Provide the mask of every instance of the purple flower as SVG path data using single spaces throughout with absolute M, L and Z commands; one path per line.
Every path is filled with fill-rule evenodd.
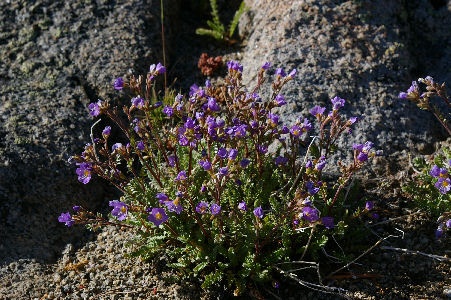
M 158 74 L 164 74 L 166 72 L 166 68 L 160 63 L 158 63 L 156 67 L 156 69 L 155 69 Z
M 331 101 L 333 105 L 333 110 L 337 110 L 342 107 L 344 106 L 345 102 L 345 100 L 337 96 L 331 99 Z
M 194 84 L 190 86 L 190 93 L 189 91 L 190 100 L 191 102 L 195 102 L 196 98 L 201 98 L 205 96 L 205 91 L 200 87 L 196 84 Z
M 162 208 L 152 208 L 149 215 L 148 216 L 148 220 L 154 224 L 156 226 L 158 226 L 168 220 L 168 217 L 164 209 Z
M 317 192 L 318 194 L 319 188 L 314 186 L 316 185 L 311 181 L 307 181 L 305 185 L 309 194 L 311 195 L 315 195 Z
M 143 141 L 141 140 L 139 141 L 138 141 L 136 146 L 139 151 L 144 151 L 145 149 L 145 145 Z
M 445 177 L 447 177 L 448 172 L 447 169 L 438 167 L 439 166 L 435 165 L 431 168 L 430 175 L 436 178 Z
M 241 138 L 246 136 L 247 130 L 247 125 L 243 124 L 236 126 L 233 127 L 233 133 L 234 137 Z
M 244 158 L 240 161 L 240 166 L 243 168 L 249 167 L 247 166 L 250 164 L 250 160 L 248 158 Z
M 68 211 L 67 213 L 63 213 L 58 217 L 58 221 L 62 223 L 65 223 L 66 226 L 71 227 L 75 222 L 72 218 L 72 217 Z
M 321 156 L 315 166 L 315 169 L 319 171 L 323 170 L 327 162 L 324 156 Z
M 223 167 L 219 168 L 219 171 L 217 175 L 220 177 L 223 177 L 228 175 L 228 167 Z
M 206 171 L 210 170 L 212 166 L 210 162 L 207 160 L 200 160 L 199 163 L 200 166 Z
M 124 82 L 122 77 L 119 77 L 114 80 L 114 89 L 118 90 L 122 90 L 124 86 Z
M 116 151 L 117 150 L 122 148 L 124 146 L 120 143 L 116 143 L 114 144 L 113 144 L 112 148 L 112 152 Z
M 113 207 L 113 209 L 111 212 L 112 215 L 116 217 L 119 221 L 122 221 L 126 219 L 127 217 L 128 210 L 128 206 L 123 202 L 116 200 L 114 200 L 109 202 L 109 206 Z
M 435 234 L 436 238 L 439 239 L 443 236 L 444 231 L 442 226 L 439 226 L 436 231 Z
M 181 134 L 179 136 L 179 141 L 178 141 L 181 146 L 187 146 L 189 144 L 189 140 L 185 135 Z
M 280 130 L 280 134 L 286 134 L 290 132 L 289 128 L 285 125 L 284 124 Z
M 262 208 L 261 207 L 260 205 L 259 207 L 258 207 L 253 210 L 253 214 L 258 218 L 262 219 L 264 217 L 264 213 Z
M 194 120 L 192 118 L 188 117 L 185 122 L 184 127 L 185 125 L 185 128 L 189 129 L 193 129 L 195 126 L 196 125 Z
M 108 137 L 110 135 L 111 131 L 111 126 L 106 126 L 102 132 L 102 134 L 104 137 Z
M 268 114 L 267 118 L 268 117 L 267 121 L 268 119 L 268 124 L 272 127 L 276 127 L 278 125 L 279 121 L 279 116 L 275 114 L 269 113 L 268 112 Z
M 290 134 L 291 133 L 293 137 L 298 138 L 302 133 L 302 129 L 301 127 L 297 125 L 293 125 L 290 130 Z
M 270 62 L 266 62 L 262 65 L 262 69 L 264 70 L 268 70 L 271 66 L 271 63 Z
M 259 153 L 266 154 L 268 151 L 268 146 L 264 145 L 257 145 L 257 149 Z
M 159 203 L 163 204 L 164 202 L 169 201 L 169 197 L 164 193 L 158 193 L 157 192 L 156 197 L 159 201 Z
M 212 215 L 216 215 L 220 213 L 221 209 L 220 205 L 219 205 L 215 203 L 214 203 L 210 206 L 210 210 Z
M 295 70 L 294 68 L 288 75 L 287 77 L 292 79 L 293 78 L 296 76 L 297 72 L 296 68 Z
M 285 71 L 281 68 L 277 68 L 275 72 L 276 75 L 281 77 L 285 77 L 286 75 Z
M 349 121 L 348 119 L 348 124 L 351 125 L 358 121 L 358 118 L 356 117 L 350 117 Z
M 405 92 L 400 92 L 398 96 L 398 98 L 403 99 L 407 99 L 408 94 Z
M 138 96 L 133 98 L 132 97 L 131 102 L 133 106 L 138 108 L 141 109 L 144 105 L 144 99 L 142 97 Z
M 84 184 L 88 184 L 91 179 L 92 164 L 84 162 L 79 164 L 77 170 L 76 168 L 76 173 L 78 176 L 78 180 Z
M 247 206 L 245 202 L 243 201 L 238 204 L 238 209 L 245 211 L 247 210 Z
M 303 123 L 299 124 L 301 125 L 302 132 L 306 132 L 312 129 L 312 125 L 307 118 L 304 118 L 304 119 Z
M 221 147 L 223 148 L 219 148 L 217 153 L 217 157 L 218 156 L 223 159 L 227 158 L 228 154 L 228 152 L 225 148 Z
M 187 176 L 186 171 L 183 170 L 179 172 L 175 180 L 178 181 L 183 181 L 187 179 Z
M 227 66 L 229 70 L 230 72 L 230 70 L 234 70 L 240 72 L 244 71 L 243 70 L 243 66 L 236 61 L 232 61 L 234 60 L 227 62 Z
M 163 112 L 167 117 L 171 117 L 173 115 L 174 111 L 174 109 L 170 106 L 166 106 L 163 108 Z
M 203 201 L 202 201 L 198 203 L 195 209 L 196 209 L 196 213 L 197 212 L 200 214 L 204 214 L 208 212 L 209 206 L 207 202 Z
M 410 93 L 417 92 L 417 94 L 419 90 L 418 86 L 418 83 L 416 81 L 412 81 L 412 84 L 407 91 L 408 95 Z
M 374 203 L 371 201 L 367 201 L 365 205 L 365 209 L 368 211 L 372 210 L 374 207 Z
M 177 157 L 173 155 L 169 156 L 168 157 L 168 165 L 169 167 L 173 167 L 175 166 L 177 161 Z
M 361 152 L 357 155 L 357 159 L 361 162 L 364 162 L 368 160 L 368 154 L 363 152 Z
M 139 120 L 140 119 L 136 118 L 134 120 L 133 118 L 132 124 L 134 124 L 134 130 L 137 134 L 138 133 L 140 129 L 139 124 Z
M 313 167 L 313 162 L 310 160 L 309 159 L 306 163 L 305 167 L 308 169 L 314 168 Z
M 286 165 L 287 161 L 288 163 L 288 158 L 280 156 L 279 156 L 275 158 L 275 164 L 278 165 Z
M 322 217 L 321 219 L 321 223 L 328 229 L 333 229 L 334 227 L 334 218 L 332 217 Z
M 278 94 L 275 98 L 276 105 L 279 107 L 284 105 L 288 102 L 286 102 L 284 96 L 280 94 Z
M 309 111 L 312 115 L 317 117 L 323 114 L 326 108 L 324 107 L 322 107 L 317 105 L 315 106 Z
M 445 225 L 447 228 L 451 228 L 451 219 L 448 219 L 445 223 Z
M 301 214 L 301 218 L 309 222 L 316 222 L 318 219 L 319 221 L 319 212 L 316 208 L 308 206 L 307 206 L 303 208 Z
M 183 210 L 183 208 L 181 204 L 180 203 L 180 197 L 178 196 L 172 201 L 164 201 L 163 204 L 167 207 L 168 211 L 178 213 L 176 214 L 180 214 Z
M 75 207 L 74 205 L 72 209 L 76 212 L 79 212 L 81 210 L 81 206 L 75 205 Z
M 162 74 L 166 72 L 166 68 L 160 63 L 156 64 L 158 65 L 153 64 L 150 66 L 149 71 L 150 73 L 154 73 L 154 70 L 156 74 Z
M 353 148 L 357 153 L 357 158 L 360 162 L 364 162 L 368 160 L 369 155 L 368 155 L 370 151 L 373 146 L 373 143 L 369 141 L 368 141 L 363 144 L 353 144 Z
M 436 182 L 434 186 L 438 189 L 441 194 L 445 194 L 451 190 L 451 180 L 448 178 L 441 178 L 443 177 L 439 178 L 437 182 Z
M 98 102 L 94 103 L 90 103 L 88 107 L 90 115 L 93 116 L 98 116 L 100 113 L 100 108 L 102 104 L 102 102 L 99 98 Z
M 235 160 L 238 155 L 238 150 L 236 149 L 230 149 L 229 151 L 228 158 L 231 160 Z
M 208 97 L 207 108 L 211 111 L 216 111 L 214 112 L 220 111 L 220 107 L 217 103 L 215 98 L 211 97 Z

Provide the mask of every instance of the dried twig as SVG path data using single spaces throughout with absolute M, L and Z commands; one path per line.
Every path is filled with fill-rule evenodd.
M 354 263 L 367 254 L 375 248 L 384 241 L 388 239 L 389 238 L 394 237 L 398 238 L 401 236 L 389 235 L 387 237 L 381 238 L 372 246 L 365 251 L 356 258 L 342 267 L 334 271 L 327 276 L 326 277 L 326 278 L 330 278 L 332 276 L 336 274 L 342 270 L 347 268 Z
M 390 250 L 403 252 L 407 254 L 418 255 L 424 256 L 443 262 L 451 262 L 451 258 L 446 257 L 437 255 L 430 254 L 418 251 L 405 249 L 401 248 L 386 246 L 381 246 L 381 249 L 386 250 Z
M 423 211 L 416 211 L 418 212 L 411 213 L 407 215 L 400 216 L 395 218 L 393 218 L 383 221 L 369 225 L 367 226 L 370 227 L 375 227 L 375 226 L 384 224 L 389 223 L 396 220 L 402 219 L 407 217 L 424 213 Z
M 295 281 L 303 286 L 316 291 L 323 293 L 332 294 L 340 296 L 345 298 L 346 299 L 350 299 L 349 297 L 345 295 L 346 290 L 344 289 L 333 287 L 326 286 L 321 284 L 316 284 L 303 280 L 299 279 L 296 274 L 282 270 L 282 269 L 276 266 L 274 266 L 275 269 L 283 275 L 288 277 L 291 279 L 295 280 Z

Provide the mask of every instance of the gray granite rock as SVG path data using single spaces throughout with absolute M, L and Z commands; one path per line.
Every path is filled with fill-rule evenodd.
M 67 159 L 72 155 L 80 152 L 89 140 L 89 131 L 92 120 L 86 108 L 88 103 L 101 99 L 117 97 L 112 87 L 113 78 L 127 73 L 131 67 L 136 72 L 145 72 L 149 65 L 161 57 L 161 46 L 159 12 L 159 4 L 144 0 L 130 1 L 1 1 L 0 6 L 1 31 L 0 36 L 0 125 L 1 140 L 0 150 L 0 263 L 15 258 L 33 258 L 45 261 L 53 260 L 63 244 L 78 238 L 83 231 L 69 231 L 56 221 L 60 211 L 68 211 L 74 203 L 93 207 L 105 199 L 106 186 L 97 180 L 86 186 L 78 183 L 74 166 L 67 163 Z
M 414 105 L 398 99 L 398 93 L 407 89 L 413 79 L 430 74 L 440 81 L 450 80 L 451 42 L 451 25 L 450 4 L 434 8 L 429 1 L 411 1 L 407 4 L 400 1 L 357 1 L 301 0 L 290 1 L 250 0 L 246 4 L 252 9 L 243 17 L 240 27 L 241 34 L 248 35 L 246 47 L 243 52 L 244 78 L 251 78 L 250 82 L 255 81 L 255 73 L 265 61 L 272 62 L 273 68 L 282 67 L 287 71 L 295 68 L 299 71 L 296 79 L 285 86 L 283 93 L 291 101 L 279 111 L 286 122 L 293 122 L 298 116 L 307 116 L 309 109 L 315 105 L 330 106 L 330 99 L 337 95 L 347 100 L 344 112 L 349 116 L 362 116 L 353 133 L 339 142 L 340 148 L 348 147 L 356 142 L 372 141 L 388 155 L 399 155 L 400 151 L 406 150 L 431 154 L 434 150 L 433 142 L 445 138 L 445 132 L 431 114 L 420 110 Z

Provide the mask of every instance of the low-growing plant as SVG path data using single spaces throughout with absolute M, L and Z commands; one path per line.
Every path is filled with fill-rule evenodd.
M 233 44 L 234 43 L 233 36 L 238 25 L 241 15 L 245 12 L 247 8 L 243 0 L 239 7 L 229 25 L 227 29 L 221 21 L 220 22 L 219 12 L 216 0 L 210 0 L 212 20 L 207 20 L 207 24 L 209 27 L 209 29 L 205 28 L 200 28 L 196 29 L 196 34 L 201 35 L 206 35 L 212 37 L 218 41 L 221 41 Z
M 412 163 L 415 172 L 411 181 L 406 184 L 403 189 L 407 194 L 413 198 L 415 202 L 435 216 L 439 216 L 438 221 L 438 227 L 436 231 L 437 238 L 442 237 L 446 231 L 451 228 L 451 188 L 451 180 L 450 176 L 451 166 L 451 150 L 448 146 L 439 150 L 433 159 L 427 162 L 423 157 L 414 158 Z M 451 103 L 447 95 L 445 83 L 440 84 L 435 82 L 432 77 L 428 76 L 414 81 L 407 91 L 399 93 L 399 98 L 403 99 L 407 99 L 413 102 L 421 109 L 431 111 L 447 132 L 451 135 L 451 130 L 449 126 L 448 119 L 443 114 L 438 107 L 431 102 L 431 97 L 439 97 L 447 107 L 451 109 Z M 419 86 L 424 86 L 424 90 Z
M 188 97 L 178 94 L 172 103 L 165 103 L 158 100 L 153 92 L 156 77 L 166 71 L 162 64 L 152 65 L 147 75 L 115 80 L 114 87 L 118 90 L 129 89 L 132 94 L 131 103 L 119 109 L 102 100 L 89 105 L 90 114 L 95 117 L 106 115 L 123 133 L 128 142 L 120 143 L 112 140 L 111 126 L 105 127 L 99 137 L 92 137 L 92 143 L 87 144 L 82 154 L 73 157 L 77 165 L 76 173 L 80 182 L 87 184 L 94 173 L 114 184 L 123 194 L 119 199 L 110 201 L 112 218 L 108 219 L 79 206 L 73 207 L 73 212 L 62 213 L 58 220 L 66 225 L 85 224 L 93 230 L 107 224 L 133 228 L 137 235 L 136 254 L 146 259 L 163 253 L 171 266 L 178 270 L 181 279 L 193 280 L 197 277 L 205 289 L 220 285 L 239 296 L 249 285 L 274 281 L 279 275 L 276 270 L 308 258 L 315 260 L 332 235 L 343 235 L 350 224 L 354 224 L 360 215 L 372 216 L 373 202 L 360 203 L 355 199 L 347 200 L 349 184 L 354 174 L 378 153 L 370 141 L 353 145 L 354 158 L 350 162 L 337 161 L 341 176 L 333 181 L 324 180 L 324 171 L 331 163 L 330 156 L 338 150 L 336 143 L 340 136 L 350 134 L 357 117 L 346 118 L 341 111 L 346 101 L 338 96 L 331 99 L 331 110 L 327 112 L 326 107 L 314 106 L 310 111 L 313 122 L 301 116 L 294 124 L 284 125 L 276 111 L 287 102 L 280 90 L 297 75 L 295 69 L 286 74 L 282 68 L 276 69 L 272 85 L 272 94 L 266 99 L 258 92 L 268 77 L 269 63 L 265 63 L 258 72 L 256 87 L 248 90 L 242 83 L 243 66 L 234 60 L 227 63 L 228 75 L 222 84 L 213 85 L 207 80 L 204 87 L 192 85 Z M 312 137 L 315 126 L 318 134 Z

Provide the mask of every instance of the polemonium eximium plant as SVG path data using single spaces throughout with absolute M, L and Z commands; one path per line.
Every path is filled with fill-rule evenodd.
M 415 158 L 413 161 L 414 172 L 412 180 L 403 187 L 404 192 L 411 196 L 419 205 L 436 216 L 440 215 L 438 219 L 438 226 L 436 232 L 436 237 L 441 238 L 451 227 L 451 181 L 450 177 L 451 165 L 451 149 L 445 147 L 439 150 L 432 160 L 428 161 L 422 158 Z M 431 111 L 447 132 L 451 135 L 451 130 L 448 122 L 449 118 L 438 107 L 432 103 L 431 98 L 440 98 L 448 108 L 451 108 L 451 102 L 447 95 L 445 83 L 440 84 L 434 81 L 432 77 L 428 76 L 414 81 L 407 91 L 399 93 L 399 98 L 409 100 L 413 102 L 421 109 L 427 110 Z
M 170 265 L 179 271 L 180 278 L 191 279 L 198 278 L 205 289 L 220 284 L 239 296 L 249 285 L 271 281 L 278 276 L 274 266 L 313 257 L 315 252 L 325 246 L 330 235 L 343 232 L 349 208 L 343 209 L 342 202 L 346 195 L 344 191 L 353 175 L 377 154 L 371 141 L 353 144 L 354 159 L 349 162 L 338 162 L 342 175 L 336 182 L 328 183 L 323 179 L 323 172 L 327 168 L 339 137 L 350 133 L 357 117 L 345 118 L 340 112 L 346 101 L 338 96 L 331 99 L 331 108 L 314 106 L 307 117 L 301 117 L 293 124 L 283 124 L 276 109 L 287 104 L 281 88 L 296 76 L 296 69 L 286 73 L 282 68 L 276 69 L 272 84 L 272 95 L 266 98 L 259 94 L 260 86 L 265 83 L 270 64 L 266 62 L 258 72 L 257 85 L 249 90 L 242 83 L 242 65 L 234 60 L 227 64 L 228 75 L 222 84 L 214 85 L 207 81 L 204 86 L 192 85 L 188 95 L 178 95 L 172 100 L 159 101 L 152 97 L 156 77 L 166 71 L 162 64 L 152 65 L 147 75 L 116 80 L 113 87 L 117 90 L 129 89 L 132 94 L 130 103 L 119 109 L 102 100 L 89 104 L 89 111 L 92 116 L 108 118 L 126 136 L 126 141 L 117 142 L 108 126 L 86 146 L 82 154 L 74 156 L 79 181 L 86 185 L 94 175 L 107 179 L 122 192 L 121 198 L 110 201 L 111 219 L 106 219 L 81 207 L 62 214 L 58 220 L 66 225 L 85 224 L 94 229 L 104 225 L 117 225 L 133 228 L 137 236 L 138 254 L 145 258 L 164 253 Z M 362 212 L 373 208 L 359 203 Z M 318 134 L 311 139 L 316 126 Z

